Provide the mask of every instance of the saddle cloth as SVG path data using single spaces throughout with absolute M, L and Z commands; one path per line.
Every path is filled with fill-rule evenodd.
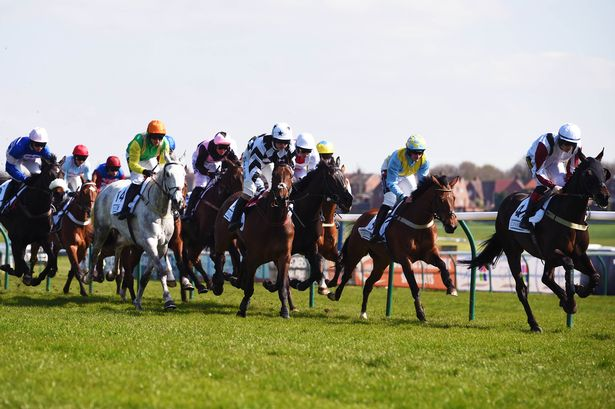
M 524 229 L 519 226 L 527 207 L 529 201 L 529 197 L 521 202 L 514 213 L 511 216 L 508 227 L 510 231 L 518 232 L 523 233 L 529 233 L 530 230 Z M 540 222 L 544 216 L 547 208 L 553 196 L 552 196 L 547 199 L 529 220 L 534 226 Z
M 375 221 L 377 214 L 375 214 L 367 225 L 357 230 L 362 239 L 369 241 L 372 238 Z M 385 232 L 393 217 L 400 206 L 404 201 L 397 203 L 397 204 L 387 215 L 384 221 L 381 226 L 379 233 L 386 243 Z
M 127 183 L 125 187 L 121 188 L 116 194 L 112 202 L 110 209 L 110 213 L 113 215 L 118 214 L 122 210 L 127 191 L 131 183 Z M 145 180 L 141 185 L 140 193 L 137 196 L 135 203 L 136 204 L 144 190 L 145 186 L 149 183 L 149 180 Z M 133 208 L 134 210 L 134 205 Z M 131 211 L 132 213 L 132 208 Z
M 246 213 L 245 211 L 252 207 L 254 207 L 262 197 L 262 192 L 248 201 L 245 206 L 244 211 L 241 216 L 241 222 L 242 224 L 240 230 L 243 230 L 245 223 L 245 217 Z M 237 201 L 236 199 L 228 208 L 224 215 L 224 219 L 229 222 L 231 221 L 232 217 Z M 292 203 L 289 208 L 289 217 L 291 214 Z
M 22 186 L 14 196 L 0 209 L 0 213 L 4 212 L 4 210 L 10 208 L 17 198 L 18 198 L 25 188 L 25 186 Z M 0 187 L 0 203 L 4 200 L 4 196 L 8 187 L 8 186 L 11 181 L 11 179 L 9 179 L 1 184 Z

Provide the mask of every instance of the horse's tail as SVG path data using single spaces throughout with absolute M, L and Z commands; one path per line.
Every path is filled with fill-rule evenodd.
M 467 261 L 461 261 L 460 264 L 467 264 L 468 268 L 485 267 L 489 264 L 495 264 L 501 255 L 503 251 L 503 247 L 500 241 L 500 239 L 497 233 L 494 233 L 488 240 L 481 244 L 480 248 L 481 252 L 474 259 Z

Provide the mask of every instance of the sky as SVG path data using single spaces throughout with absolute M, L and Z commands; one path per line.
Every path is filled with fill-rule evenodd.
M 225 129 L 243 148 L 251 136 L 269 132 L 275 122 L 288 122 L 296 133 L 311 132 L 317 140 L 330 140 L 350 171 L 378 172 L 383 159 L 414 133 L 421 133 L 429 143 L 427 152 L 432 164 L 457 164 L 466 161 L 508 169 L 520 161 L 533 141 L 544 132 L 556 132 L 563 122 L 574 122 L 582 129 L 584 152 L 593 157 L 605 146 L 605 160 L 615 160 L 612 132 L 615 109 L 615 2 L 610 1 L 388 0 L 278 0 L 258 1 L 60 0 L 54 1 L 0 0 L 0 144 L 5 146 L 37 125 L 48 129 L 51 150 L 59 155 L 70 154 L 75 144 L 87 144 L 95 164 L 114 154 L 124 159 L 127 143 L 153 119 L 161 119 L 177 142 L 177 151 L 191 156 L 198 143 Z

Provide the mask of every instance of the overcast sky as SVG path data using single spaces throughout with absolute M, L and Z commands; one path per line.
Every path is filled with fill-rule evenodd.
M 36 125 L 48 128 L 51 150 L 62 156 L 79 143 L 87 144 L 95 163 L 114 153 L 123 159 L 127 143 L 154 118 L 163 120 L 178 143 L 178 151 L 192 153 L 197 143 L 220 130 L 227 130 L 243 148 L 250 136 L 270 131 L 274 122 L 287 121 L 295 132 L 312 132 L 317 140 L 330 139 L 349 168 L 377 173 L 384 156 L 403 145 L 410 133 L 422 133 L 428 141 L 428 154 L 434 164 L 457 164 L 466 160 L 508 169 L 521 159 L 533 140 L 543 133 L 556 131 L 563 122 L 575 122 L 582 128 L 585 152 L 594 157 L 604 145 L 606 161 L 615 159 L 613 120 L 615 112 L 615 1 L 434 1 L 286 0 L 248 1 L 66 0 L 54 1 L 0 0 L 0 142 L 4 146 Z

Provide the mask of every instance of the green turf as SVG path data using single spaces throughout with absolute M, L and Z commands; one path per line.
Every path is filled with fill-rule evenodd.
M 199 295 L 173 312 L 163 312 L 159 282 L 149 283 L 142 313 L 115 297 L 112 283 L 96 284 L 94 295 L 84 300 L 76 294 L 76 289 L 68 296 L 61 294 L 62 278 L 60 272 L 48 294 L 43 287 L 27 288 L 11 278 L 9 291 L 0 290 L 0 407 L 12 408 L 133 407 L 218 407 L 231 408 L 296 407 L 337 408 L 410 407 L 414 408 L 539 407 L 600 408 L 615 407 L 615 298 L 594 296 L 581 300 L 572 331 L 565 327 L 565 315 L 554 296 L 530 294 L 530 300 L 544 334 L 530 334 L 522 308 L 514 294 L 478 293 L 476 321 L 468 322 L 468 293 L 452 298 L 440 292 L 422 292 L 428 323 L 417 323 L 408 289 L 396 289 L 392 319 L 384 318 L 386 289 L 377 287 L 371 296 L 368 322 L 358 320 L 361 288 L 350 287 L 336 304 L 318 295 L 315 309 L 307 309 L 307 293 L 294 294 L 300 309 L 289 321 L 278 318 L 279 300 L 258 286 L 247 319 L 235 317 L 240 298 L 239 290 L 227 287 L 223 296 Z M 178 289 L 173 289 L 174 298 L 179 299 Z

